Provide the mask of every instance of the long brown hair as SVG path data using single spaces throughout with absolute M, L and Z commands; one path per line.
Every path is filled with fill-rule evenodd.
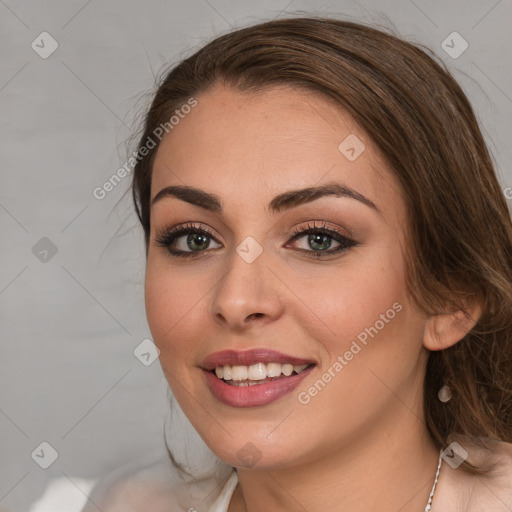
M 495 173 L 492 161 L 468 99 L 446 68 L 424 50 L 390 33 L 357 23 L 316 17 L 297 17 L 266 22 L 220 36 L 174 67 L 161 81 L 145 120 L 139 150 L 174 113 L 217 82 L 248 92 L 284 85 L 321 93 L 349 113 L 376 144 L 400 183 L 408 212 L 406 263 L 408 291 L 426 314 L 437 314 L 458 309 L 466 312 L 465 305 L 476 299 L 482 305 L 482 314 L 477 324 L 460 342 L 444 350 L 429 352 L 424 388 L 424 410 L 427 426 L 438 448 L 446 447 L 454 434 L 469 437 L 485 448 L 489 440 L 512 442 L 512 225 L 509 210 Z M 159 142 L 135 165 L 132 187 L 135 208 L 145 233 L 146 251 L 149 243 L 151 173 Z M 469 473 L 484 474 L 490 469 L 463 462 L 461 467 Z M 438 391 L 443 385 L 450 386 L 452 397 L 446 404 L 439 400 Z

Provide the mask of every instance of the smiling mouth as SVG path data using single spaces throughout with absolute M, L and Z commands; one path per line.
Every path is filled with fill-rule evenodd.
M 242 387 L 255 386 L 287 378 L 293 375 L 298 375 L 314 364 L 295 365 L 288 363 L 283 364 L 279 363 L 271 362 L 269 363 L 259 363 L 248 366 L 236 365 L 232 366 L 228 365 L 218 366 L 210 372 L 215 374 L 218 379 L 231 386 Z

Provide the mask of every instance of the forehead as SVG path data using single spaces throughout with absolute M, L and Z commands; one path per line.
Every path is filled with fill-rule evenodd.
M 340 182 L 371 198 L 376 204 L 390 202 L 399 203 L 401 199 L 398 184 L 373 143 L 350 116 L 331 100 L 318 93 L 282 86 L 256 92 L 244 92 L 217 85 L 197 97 L 197 105 L 175 125 L 162 140 L 154 162 L 151 197 L 167 185 L 189 185 L 205 189 L 225 198 L 226 203 L 248 205 L 252 202 L 264 202 L 284 190 L 320 185 L 328 181 Z

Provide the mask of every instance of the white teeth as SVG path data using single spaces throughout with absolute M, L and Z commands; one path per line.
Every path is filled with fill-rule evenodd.
M 277 377 L 281 375 L 281 371 L 282 365 L 278 363 L 269 363 L 265 366 L 267 366 L 267 376 L 270 377 Z
M 254 386 L 259 384 L 259 381 L 246 381 L 248 380 L 241 382 L 230 381 L 230 383 L 229 384 L 233 386 L 240 387 Z
M 282 365 L 282 373 L 286 376 L 290 376 L 293 372 L 293 365 L 289 364 L 286 364 Z
M 261 380 L 266 378 L 267 374 L 266 368 L 264 363 L 258 363 L 248 367 L 248 379 L 251 380 Z
M 238 384 L 240 381 L 256 381 L 263 380 L 267 378 L 278 377 L 282 374 L 288 377 L 294 372 L 298 374 L 302 372 L 308 365 L 301 365 L 283 364 L 271 362 L 266 364 L 262 363 L 258 363 L 250 366 L 243 366 L 239 365 L 231 366 L 220 366 L 215 368 L 215 373 L 218 378 L 228 381 L 236 381 Z M 239 385 L 247 385 L 243 382 Z M 248 385 L 252 385 L 250 382 Z
M 231 374 L 232 380 L 237 381 L 246 380 L 248 377 L 248 367 L 246 366 L 240 366 L 236 365 L 238 366 L 233 366 L 231 369 Z

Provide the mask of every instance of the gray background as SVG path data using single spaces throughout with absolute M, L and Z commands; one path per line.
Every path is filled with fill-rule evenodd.
M 132 352 L 150 333 L 146 323 L 143 299 L 144 257 L 142 236 L 130 203 L 128 176 L 101 201 L 92 196 L 94 188 L 102 185 L 127 160 L 127 138 L 137 129 L 137 113 L 148 103 L 155 76 L 165 63 L 172 63 L 190 54 L 208 38 L 236 27 L 303 11 L 395 27 L 403 37 L 430 46 L 448 65 L 471 99 L 485 132 L 505 194 L 512 198 L 511 143 L 512 105 L 512 30 L 512 2 L 508 0 L 442 0 L 280 1 L 261 0 L 119 1 L 80 0 L 31 2 L 0 0 L 0 184 L 0 332 L 0 510 L 26 510 L 41 496 L 53 478 L 98 479 L 125 463 L 139 463 L 163 453 L 162 424 L 168 407 L 167 386 L 157 360 L 147 367 Z M 58 451 L 58 459 L 45 471 L 30 456 L 44 440 Z M 455 30 L 470 44 L 463 54 L 454 59 L 440 45 Z M 46 30 L 60 46 L 45 60 L 30 46 L 33 41 L 48 49 L 50 40 L 38 36 Z

